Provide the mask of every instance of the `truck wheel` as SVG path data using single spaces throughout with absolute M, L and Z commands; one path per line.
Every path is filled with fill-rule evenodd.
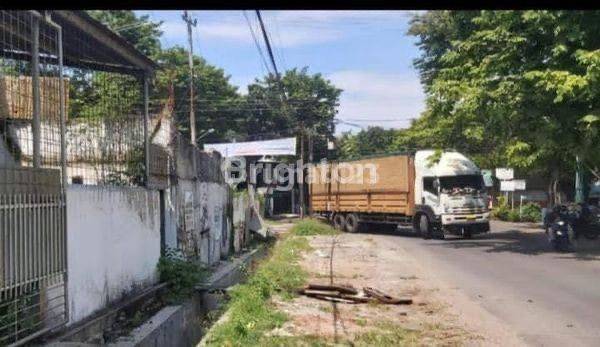
M 333 217 L 333 225 L 335 229 L 340 230 L 344 230 L 345 228 L 345 220 L 344 215 L 340 214 L 335 214 Z
M 430 239 L 431 237 L 431 227 L 429 221 L 429 220 L 426 214 L 421 214 L 419 218 L 419 232 L 423 239 Z
M 350 233 L 354 233 L 358 232 L 360 227 L 360 223 L 359 219 L 357 215 L 353 213 L 349 213 L 346 217 L 345 223 L 346 231 Z

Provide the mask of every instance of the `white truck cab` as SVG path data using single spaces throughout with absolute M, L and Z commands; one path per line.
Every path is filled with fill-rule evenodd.
M 468 238 L 473 234 L 489 231 L 489 214 L 487 197 L 480 169 L 469 159 L 460 153 L 453 151 L 444 151 L 438 159 L 434 150 L 423 150 L 415 152 L 415 188 L 414 192 L 415 200 L 415 209 L 422 212 L 420 218 L 425 213 L 431 226 L 441 232 L 462 235 Z

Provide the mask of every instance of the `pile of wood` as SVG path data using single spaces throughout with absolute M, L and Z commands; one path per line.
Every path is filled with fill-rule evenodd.
M 32 78 L 27 76 L 0 76 L 0 118 L 31 120 L 33 112 L 33 101 Z M 54 120 L 58 121 L 60 118 L 60 89 L 58 77 L 40 77 L 39 81 L 40 99 L 40 115 L 42 120 Z M 69 79 L 64 77 L 65 113 L 65 119 L 68 119 L 69 87 Z
M 412 298 L 397 298 L 384 293 L 374 288 L 368 287 L 363 287 L 361 291 L 350 285 L 338 285 L 308 284 L 307 286 L 298 290 L 299 294 L 322 300 L 333 302 L 353 304 L 374 302 L 375 303 L 399 305 L 409 305 L 413 303 Z

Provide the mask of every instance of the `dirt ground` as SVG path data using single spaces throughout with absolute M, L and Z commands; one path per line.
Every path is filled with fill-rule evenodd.
M 300 265 L 309 272 L 310 282 L 329 284 L 331 272 L 334 283 L 351 285 L 357 288 L 373 287 L 397 297 L 413 297 L 413 305 L 335 304 L 303 296 L 288 301 L 276 299 L 278 309 L 288 314 L 290 320 L 274 334 L 278 335 L 299 336 L 308 335 L 321 337 L 333 341 L 353 340 L 355 336 L 368 331 L 385 322 L 404 328 L 421 331 L 419 343 L 426 345 L 496 345 L 509 346 L 523 344 L 509 329 L 467 298 L 438 280 L 435 273 L 417 263 L 401 250 L 370 234 L 340 234 L 333 236 L 314 236 L 309 238 L 312 249 L 304 258 Z

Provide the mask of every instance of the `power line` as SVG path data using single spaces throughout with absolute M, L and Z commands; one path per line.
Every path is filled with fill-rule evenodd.
M 254 30 L 250 21 L 247 15 L 246 11 L 243 11 L 244 16 L 246 20 L 251 34 L 256 47 L 258 51 L 261 58 L 261 60 L 267 73 L 271 73 L 265 57 L 261 47 L 255 34 Z
M 274 57 L 273 53 L 266 29 L 260 13 L 260 10 L 256 10 L 256 12 L 260 25 L 267 49 L 271 63 L 275 72 L 277 78 L 279 81 L 280 76 Z

